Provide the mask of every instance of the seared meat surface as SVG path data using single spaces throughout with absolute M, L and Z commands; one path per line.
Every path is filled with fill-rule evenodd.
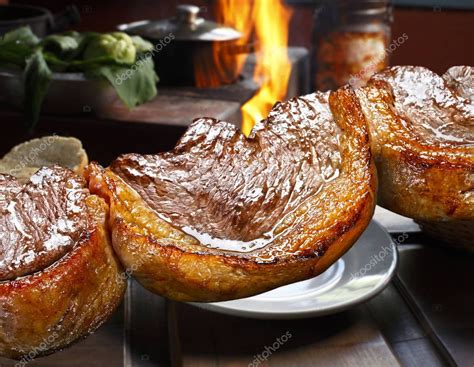
M 474 101 L 470 98 L 474 97 L 472 88 L 473 80 L 472 68 L 466 66 L 463 71 L 454 69 L 448 72 L 445 76 L 441 77 L 427 69 L 422 67 L 407 66 L 391 67 L 374 76 L 372 82 L 380 80 L 386 82 L 390 85 L 393 95 L 393 107 L 400 119 L 400 123 L 407 129 L 414 133 L 424 144 L 455 145 L 474 145 Z M 471 86 L 470 90 L 466 88 L 468 82 Z
M 85 199 L 88 193 L 85 187 L 85 181 L 70 170 L 56 166 L 50 168 L 44 167 L 34 174 L 25 185 L 20 184 L 17 179 L 11 176 L 0 174 L 0 280 L 6 280 L 30 274 L 47 267 L 69 252 L 82 236 L 86 235 L 89 222 Z
M 38 356 L 60 350 L 93 332 L 107 320 L 121 301 L 126 287 L 126 281 L 122 274 L 122 268 L 113 251 L 107 226 L 108 206 L 101 198 L 90 194 L 84 179 L 68 169 L 57 166 L 39 168 L 23 185 L 14 177 L 0 174 L 0 356 L 19 359 L 32 354 Z
M 443 79 L 446 81 L 448 86 L 458 93 L 461 97 L 466 98 L 471 100 L 471 110 L 472 108 L 472 103 L 474 103 L 474 68 L 467 66 L 454 66 L 447 70 L 447 72 L 443 75 Z M 472 115 L 472 109 L 471 112 Z
M 240 251 L 253 250 L 269 242 L 273 237 L 272 231 L 281 219 L 338 177 L 342 157 L 339 145 L 341 130 L 333 121 L 327 94 L 315 94 L 278 104 L 271 112 L 265 124 L 259 124 L 248 139 L 230 123 L 208 118 L 195 120 L 173 151 L 162 154 L 143 156 L 136 154 L 125 155 L 113 162 L 110 168 L 132 186 L 160 216 L 185 232 L 198 238 L 202 244 Z
M 124 264 L 136 268 L 134 275 L 148 290 L 181 301 L 217 301 L 245 297 L 319 274 L 346 252 L 369 223 L 375 204 L 375 171 L 371 157 L 365 121 L 354 92 L 348 87 L 335 92 L 312 94 L 276 104 L 266 119 L 255 126 L 249 137 L 244 136 L 237 128 L 225 122 L 207 118 L 195 120 L 175 148 L 170 152 L 154 155 L 131 154 L 120 157 L 106 170 L 95 164 L 90 165 L 87 172 L 90 190 L 105 198 L 111 206 L 110 223 L 114 248 Z
M 373 77 L 366 86 L 356 91 L 368 123 L 371 137 L 372 151 L 376 160 L 379 179 L 379 204 L 400 214 L 422 221 L 433 221 L 474 220 L 474 75 L 472 67 L 460 66 L 449 69 L 445 75 L 440 76 L 423 67 L 398 66 L 389 68 Z

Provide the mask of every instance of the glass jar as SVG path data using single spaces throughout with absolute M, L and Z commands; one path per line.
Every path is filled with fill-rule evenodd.
M 392 8 L 388 0 L 320 0 L 315 13 L 315 25 L 313 31 L 313 50 L 312 77 L 314 89 L 323 91 L 336 89 L 341 86 L 347 84 L 357 87 L 364 85 L 372 75 L 388 66 L 389 42 L 391 34 Z

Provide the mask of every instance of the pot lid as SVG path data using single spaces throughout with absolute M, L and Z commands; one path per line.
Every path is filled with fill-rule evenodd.
M 178 5 L 176 14 L 173 18 L 164 20 L 152 21 L 147 20 L 126 24 L 119 25 L 118 30 L 130 33 L 151 39 L 158 39 L 170 36 L 170 33 L 174 35 L 174 39 L 180 41 L 227 41 L 240 39 L 242 34 L 234 29 L 203 18 L 199 17 L 200 8 L 193 5 Z

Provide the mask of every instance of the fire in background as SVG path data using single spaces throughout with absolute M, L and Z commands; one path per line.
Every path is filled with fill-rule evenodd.
M 256 66 L 254 72 L 254 80 L 261 86 L 253 98 L 242 106 L 242 130 L 248 136 L 255 123 L 265 118 L 275 103 L 286 98 L 287 88 L 291 72 L 291 64 L 287 53 L 289 24 L 292 13 L 290 9 L 284 5 L 282 0 L 256 0 L 252 1 L 230 0 L 217 0 L 215 9 L 217 22 L 236 28 L 243 34 L 242 44 L 254 43 L 257 47 L 256 56 Z M 246 60 L 246 55 L 242 54 L 236 55 L 228 55 L 230 62 L 236 62 L 240 73 Z M 226 61 L 221 64 L 226 66 Z

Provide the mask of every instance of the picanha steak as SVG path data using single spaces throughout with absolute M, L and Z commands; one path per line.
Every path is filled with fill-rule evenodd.
M 102 199 L 89 193 L 85 180 L 70 170 L 59 166 L 42 167 L 24 184 L 20 184 L 15 177 L 0 173 L 0 355 L 29 362 L 32 358 L 58 350 L 91 333 L 108 318 L 122 299 L 126 284 L 121 274 L 121 267 L 113 252 L 106 226 L 108 207 Z
M 379 178 L 379 203 L 391 210 L 403 215 L 422 221 L 474 221 L 474 72 L 472 67 L 452 67 L 445 75 L 440 76 L 423 67 L 405 66 L 396 66 L 377 74 L 369 81 L 367 86 L 356 90 L 369 126 L 373 153 L 376 161 Z
M 256 125 L 248 138 L 231 124 L 209 118 L 196 119 L 172 151 L 154 155 L 127 154 L 120 157 L 105 170 L 96 164 L 90 165 L 88 173 L 90 190 L 105 198 L 111 205 L 110 221 L 114 248 L 126 267 L 134 267 L 134 276 L 149 290 L 174 299 L 188 301 L 216 301 L 245 297 L 319 274 L 345 253 L 368 225 L 374 209 L 376 180 L 364 118 L 354 92 L 348 87 L 333 93 L 317 93 L 276 104 L 267 119 Z

